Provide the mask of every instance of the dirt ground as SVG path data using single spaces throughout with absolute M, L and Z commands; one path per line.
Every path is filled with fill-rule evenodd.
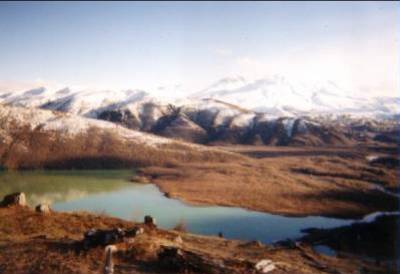
M 177 198 L 193 204 L 206 204 L 242 207 L 254 210 L 292 216 L 315 215 L 332 216 L 346 218 L 356 218 L 375 211 L 395 211 L 399 209 L 398 197 L 393 193 L 399 188 L 398 168 L 388 167 L 381 165 L 372 165 L 368 162 L 366 157 L 372 155 L 384 155 L 397 158 L 397 147 L 362 147 L 358 146 L 346 147 L 279 147 L 257 146 L 223 146 L 218 149 L 238 153 L 247 157 L 229 162 L 199 163 L 179 163 L 164 167 L 147 167 L 139 170 L 139 176 L 145 176 L 157 185 L 169 197 Z
M 255 273 L 253 265 L 262 259 L 271 259 L 276 268 L 271 273 L 361 273 L 390 273 L 391 269 L 384 266 L 377 266 L 373 263 L 346 256 L 338 258 L 316 254 L 308 245 L 297 245 L 293 247 L 278 247 L 268 246 L 255 242 L 247 242 L 227 240 L 215 237 L 198 236 L 176 231 L 168 231 L 150 228 L 142 224 L 137 224 L 110 217 L 83 213 L 57 213 L 53 212 L 47 215 L 36 213 L 31 208 L 15 207 L 0 208 L 0 273 L 102 273 L 104 264 L 104 247 L 98 247 L 78 252 L 76 242 L 82 239 L 85 231 L 92 228 L 131 228 L 135 226 L 145 227 L 145 233 L 116 245 L 118 250 L 114 255 L 115 273 Z M 183 251 L 191 254 L 197 258 L 203 258 L 202 263 L 218 262 L 219 271 L 207 266 L 206 272 L 187 265 L 188 269 L 178 271 L 165 268 L 165 264 L 160 264 L 157 254 L 162 246 L 176 247 Z

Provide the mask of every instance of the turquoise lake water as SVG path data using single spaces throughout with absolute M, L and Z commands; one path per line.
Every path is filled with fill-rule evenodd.
M 152 184 L 145 185 L 128 182 L 135 172 L 128 170 L 99 170 L 93 171 L 88 170 L 84 171 L 34 171 L 0 172 L 0 197 L 13 192 L 22 191 L 26 193 L 29 205 L 33 206 L 45 202 L 50 203 L 55 211 L 76 211 L 83 210 L 98 213 L 105 213 L 112 216 L 134 221 L 142 221 L 145 215 L 150 215 L 156 218 L 158 225 L 163 228 L 173 228 L 179 223 L 184 223 L 189 232 L 200 234 L 216 235 L 221 231 L 226 239 L 258 240 L 267 243 L 288 238 L 295 238 L 301 236 L 301 229 L 312 227 L 327 228 L 350 224 L 353 220 L 346 220 L 314 216 L 308 217 L 288 217 L 246 210 L 240 208 L 213 206 L 193 206 L 174 199 L 167 198 Z

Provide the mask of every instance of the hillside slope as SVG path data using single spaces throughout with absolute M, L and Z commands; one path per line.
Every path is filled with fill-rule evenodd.
M 0 105 L 0 164 L 7 168 L 35 168 L 39 167 L 52 168 L 114 168 L 172 164 L 177 161 L 204 161 L 223 160 L 229 158 L 236 158 L 230 153 L 222 152 L 215 149 L 176 141 L 123 127 L 109 122 L 86 118 L 72 114 L 32 108 L 14 107 Z

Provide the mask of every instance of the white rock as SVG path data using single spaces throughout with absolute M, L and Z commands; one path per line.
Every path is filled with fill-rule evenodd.
M 274 264 L 271 260 L 265 259 L 260 261 L 255 265 L 255 269 L 261 273 L 268 273 L 276 269 L 276 268 Z

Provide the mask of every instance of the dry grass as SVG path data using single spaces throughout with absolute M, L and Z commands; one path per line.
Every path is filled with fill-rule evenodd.
M 271 152 L 267 153 L 264 146 L 256 159 L 251 159 L 220 163 L 189 163 L 167 168 L 149 167 L 141 169 L 141 174 L 149 176 L 170 197 L 174 197 L 196 204 L 213 204 L 244 207 L 255 210 L 290 215 L 318 215 L 348 217 L 360 217 L 365 214 L 375 211 L 389 211 L 398 209 L 398 198 L 375 189 L 378 187 L 394 188 L 399 186 L 396 171 L 383 168 L 370 167 L 364 159 L 363 152 L 355 148 L 342 148 L 340 153 L 332 149 L 326 149 L 325 154 L 319 156 L 319 149 L 311 148 L 271 148 Z M 279 157 L 279 149 L 281 149 L 284 156 Z M 248 149 L 256 150 L 253 146 Z M 260 157 L 260 155 L 274 155 Z
M 240 156 L 215 149 L 206 149 L 177 142 L 173 142 L 154 147 L 139 143 L 135 140 L 124 140 L 120 138 L 110 130 L 104 130 L 93 128 L 86 132 L 73 136 L 67 136 L 57 131 L 45 131 L 39 128 L 32 130 L 28 127 L 13 126 L 10 132 L 10 144 L 0 139 L 0 163 L 4 168 L 11 169 L 56 168 L 67 169 L 72 168 L 83 169 L 106 168 L 130 168 L 146 166 L 173 166 L 181 162 L 224 162 Z
M 10 207 L 12 208 L 0 208 L 0 273 L 30 273 L 34 274 L 53 273 L 101 273 L 104 261 L 104 249 L 100 247 L 91 249 L 86 252 L 76 252 L 75 241 L 82 239 L 83 233 L 90 228 L 100 228 L 107 229 L 119 227 L 124 228 L 132 227 L 137 224 L 112 218 L 83 213 L 53 213 L 49 215 L 41 215 L 28 208 Z M 219 260 L 236 271 L 228 273 L 251 273 L 248 267 L 260 260 L 267 258 L 273 260 L 276 264 L 277 269 L 274 273 L 355 273 L 361 268 L 367 269 L 375 273 L 387 273 L 387 269 L 350 257 L 335 258 L 318 255 L 309 247 L 305 245 L 295 249 L 283 248 L 274 248 L 267 246 L 252 245 L 239 241 L 231 241 L 215 237 L 197 236 L 180 232 L 145 228 L 145 233 L 137 237 L 133 242 L 117 244 L 119 251 L 114 255 L 115 273 L 177 273 L 167 271 L 159 265 L 156 255 L 161 246 L 178 246 L 187 252 L 198 254 L 204 257 Z M 176 243 L 175 239 L 179 235 L 184 243 Z M 205 273 L 203 272 L 189 271 L 184 273 Z

